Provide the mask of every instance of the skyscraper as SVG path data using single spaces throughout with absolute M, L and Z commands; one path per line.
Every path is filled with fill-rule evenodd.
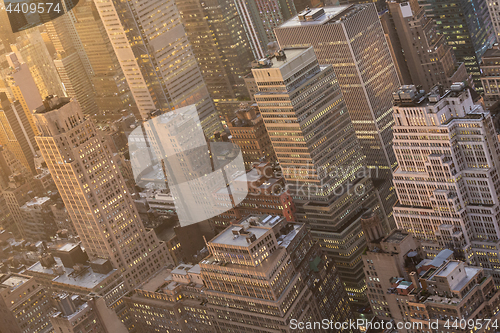
M 22 216 L 19 208 L 30 199 L 30 186 L 26 183 L 26 179 L 31 176 L 31 172 L 17 159 L 13 153 L 3 146 L 0 146 L 0 226 L 5 230 L 12 233 L 17 238 L 24 238 L 25 234 L 22 224 Z
M 122 114 L 118 112 L 134 102 L 117 58 L 106 31 L 97 11 L 94 1 L 90 0 L 82 1 L 70 12 L 72 21 L 79 40 L 83 48 L 84 54 L 90 65 L 90 79 L 94 88 L 95 100 L 100 112 L 104 114 Z
M 411 0 L 407 2 L 393 1 L 387 2 L 391 20 L 393 25 L 388 28 L 394 30 L 397 34 L 398 41 L 395 41 L 390 44 L 403 46 L 400 50 L 394 50 L 394 52 L 402 52 L 406 61 L 399 66 L 406 65 L 411 76 L 411 82 L 405 82 L 405 84 L 412 84 L 421 86 L 424 90 L 428 91 L 435 85 L 439 83 L 448 86 L 455 82 L 466 81 L 468 77 L 464 63 L 457 64 L 452 47 L 447 44 L 446 37 L 438 33 L 434 20 L 426 16 L 424 8 L 419 5 L 417 0 Z
M 358 218 L 367 209 L 374 209 L 387 224 L 387 215 L 376 196 L 373 183 L 368 177 L 364 157 L 361 150 L 335 74 L 331 65 L 320 65 L 315 55 L 313 47 L 285 49 L 266 59 L 260 61 L 252 71 L 259 90 L 255 97 L 279 162 L 288 188 L 297 206 L 297 221 L 307 223 L 313 235 L 327 254 L 334 259 L 347 290 L 351 297 L 360 300 L 364 299 L 364 287 L 361 258 L 364 240 Z
M 81 42 L 76 31 L 72 11 L 70 11 L 63 15 L 44 24 L 46 28 L 51 41 L 56 51 L 54 58 L 54 63 L 68 96 L 74 98 L 80 105 L 85 115 L 95 115 L 99 112 L 96 101 L 94 89 L 90 80 L 91 70 L 91 65 Z
M 19 101 L 30 124 L 36 135 L 36 129 L 34 125 L 32 114 L 33 110 L 43 102 L 38 89 L 29 69 L 29 66 L 25 63 L 20 62 L 16 54 L 13 52 L 7 55 L 7 60 L 12 70 L 6 78 L 7 83 L 13 95 L 13 99 Z
M 129 3 L 114 0 L 96 2 L 97 9 L 105 27 L 142 118 L 146 119 L 152 111 L 159 110 L 163 112 L 190 105 L 196 104 L 205 133 L 209 137 L 223 128 L 204 81 L 181 21 L 180 15 L 174 0 L 150 0 L 140 3 Z
M 292 319 L 300 322 L 328 320 L 335 322 L 349 321 L 351 314 L 349 303 L 336 269 L 312 240 L 309 232 L 304 224 L 289 223 L 280 216 L 252 215 L 230 226 L 207 243 L 210 255 L 200 262 L 201 276 L 205 287 L 204 294 L 208 301 L 207 307 L 214 314 L 213 324 L 217 332 L 248 331 L 251 326 L 262 332 L 293 332 Z M 347 328 L 336 332 L 350 332 Z
M 203 12 L 207 19 L 208 24 L 219 49 L 219 53 L 221 58 L 230 82 L 237 97 L 242 96 L 247 96 L 248 92 L 245 88 L 244 77 L 250 70 L 250 63 L 254 60 L 254 56 L 242 22 L 241 18 L 238 14 L 234 0 L 206 0 L 200 2 L 203 8 Z
M 496 2 L 487 2 L 489 13 L 491 20 L 493 28 L 495 32 L 496 41 L 498 42 L 500 39 L 500 7 L 498 3 Z
M 38 30 L 31 30 L 21 33 L 18 37 L 15 45 L 11 45 L 12 51 L 16 53 L 20 62 L 24 62 L 28 65 L 42 98 L 51 95 L 66 96 L 61 80 L 54 65 L 52 56 L 49 52 L 41 34 Z
M 360 4 L 348 6 L 326 7 L 302 12 L 275 30 L 277 39 L 281 47 L 310 45 L 314 47 L 320 64 L 332 64 L 357 136 L 366 160 L 367 167 L 372 170 L 375 177 L 389 179 L 397 164 L 392 148 L 392 94 L 400 85 L 398 77 L 377 11 L 374 4 Z
M 489 112 L 483 110 L 482 106 L 474 104 L 469 90 L 461 83 L 451 85 L 450 91 L 437 88 L 426 94 L 418 92 L 414 86 L 404 86 L 394 94 L 395 107 L 394 114 L 395 124 L 394 150 L 400 167 L 394 172 L 394 182 L 399 201 L 394 208 L 394 216 L 398 227 L 412 233 L 416 238 L 420 239 L 425 252 L 433 256 L 446 248 L 453 250 L 456 258 L 461 258 L 472 264 L 480 265 L 494 276 L 495 281 L 500 281 L 500 275 L 496 272 L 500 266 L 498 244 L 500 237 L 498 226 L 500 216 L 498 212 L 500 191 L 499 170 L 500 147 Z
M 291 0 L 234 0 L 237 10 L 242 21 L 255 58 L 260 59 L 264 57 L 267 53 L 267 44 L 276 40 L 274 29 L 292 17 L 296 14 L 295 3 Z
M 439 32 L 445 36 L 448 44 L 453 47 L 457 61 L 464 62 L 468 72 L 473 78 L 477 90 L 482 91 L 481 85 L 479 65 L 483 55 L 495 42 L 495 33 L 488 10 L 488 1 L 484 0 L 472 0 L 468 1 L 460 0 L 421 0 L 420 2 L 425 9 L 427 14 L 430 18 L 434 19 L 438 27 Z
M 58 53 L 57 59 L 54 59 L 54 64 L 64 85 L 67 95 L 75 99 L 82 106 L 82 112 L 87 115 L 94 115 L 98 113 L 98 109 L 93 88 L 81 59 L 77 52 L 73 52 L 69 54 L 65 52 L 61 53 Z
M 213 322 L 213 315 L 206 305 L 206 296 L 199 265 L 182 264 L 172 269 L 164 268 L 134 291 L 125 297 L 124 301 L 127 306 L 131 322 L 128 327 L 130 331 L 135 333 L 164 331 L 216 333 Z M 144 311 L 145 307 L 148 311 Z
M 188 39 L 201 71 L 208 90 L 213 99 L 226 99 L 235 98 L 235 94 L 229 80 L 229 73 L 223 63 L 222 52 L 220 52 L 214 32 L 212 32 L 205 14 L 200 0 L 176 0 L 175 4 L 177 7 Z
M 486 107 L 488 108 L 492 106 L 500 100 L 500 47 L 493 47 L 485 52 L 482 58 L 481 66 L 481 80 L 484 91 L 484 102 Z
M 0 143 L 10 150 L 22 164 L 34 174 L 36 174 L 34 159 L 38 149 L 35 140 L 35 134 L 30 123 L 30 118 L 31 114 L 26 114 L 20 102 L 18 101 L 10 102 L 5 93 L 0 93 Z
M 227 122 L 228 128 L 231 134 L 230 141 L 241 148 L 246 170 L 251 170 L 254 164 L 260 164 L 261 159 L 264 158 L 269 162 L 276 162 L 276 155 L 265 127 L 262 116 L 260 114 L 257 106 L 242 105 L 240 109 L 236 111 L 236 117 Z
M 107 147 L 101 143 L 102 140 L 92 121 L 84 119 L 82 111 L 78 104 L 68 98 L 51 97 L 44 100 L 44 104 L 37 109 L 34 115 L 36 125 L 40 134 L 36 139 L 44 159 L 78 233 L 91 260 L 98 258 L 108 258 L 116 269 L 121 270 L 128 287 L 134 286 L 151 275 L 160 267 L 171 260 L 164 243 L 159 241 L 153 230 L 145 230 L 121 175 L 114 162 Z

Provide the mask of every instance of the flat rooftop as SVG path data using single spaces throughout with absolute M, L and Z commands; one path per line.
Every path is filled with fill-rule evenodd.
M 482 58 L 493 58 L 500 57 L 500 49 L 498 48 L 489 48 L 484 54 Z
M 270 59 L 272 63 L 272 64 L 269 68 L 280 68 L 287 64 L 291 60 L 297 57 L 301 54 L 305 52 L 308 48 L 285 48 L 283 50 L 285 54 L 286 58 L 282 60 L 278 60 L 276 56 Z
M 247 241 L 245 235 L 239 235 L 237 236 L 233 234 L 233 230 L 237 229 L 241 229 L 242 227 L 238 225 L 232 225 L 225 230 L 215 238 L 210 243 L 228 245 L 242 247 L 248 247 L 251 245 Z M 255 235 L 257 240 L 270 230 L 266 228 L 249 227 L 246 231 Z
M 299 17 L 300 15 L 304 15 L 305 11 L 299 13 L 295 16 L 284 23 L 278 28 L 285 28 L 305 26 L 312 25 L 320 25 L 325 24 L 330 21 L 336 22 L 338 20 L 335 17 L 353 5 L 346 5 L 344 6 L 340 6 L 322 7 L 325 13 L 322 15 L 311 21 L 301 21 Z M 319 9 L 313 8 L 311 11 Z
M 188 271 L 192 269 L 193 267 L 193 265 L 187 264 L 180 264 L 180 265 L 173 269 L 171 273 L 174 274 L 183 275 L 187 275 Z
M 386 237 L 383 241 L 389 243 L 399 243 L 409 234 L 400 230 L 394 230 L 390 235 Z
M 110 276 L 116 272 L 116 269 L 112 269 L 108 274 L 102 274 L 94 272 L 91 267 L 85 266 L 83 271 L 79 274 L 74 272 L 73 268 L 64 267 L 60 258 L 55 257 L 56 265 L 59 265 L 63 267 L 64 273 L 52 279 L 53 282 L 84 288 L 91 290 L 95 288 Z M 53 267 L 49 268 L 43 267 L 39 261 L 27 269 L 27 271 L 35 272 L 41 274 L 54 275 L 58 275 L 54 272 Z
M 159 271 L 145 283 L 141 286 L 137 287 L 136 289 L 153 292 L 156 292 L 159 288 L 163 286 L 167 283 L 170 283 L 172 280 L 171 270 L 165 267 Z
M 50 198 L 48 197 L 36 197 L 31 200 L 23 205 L 22 207 L 27 208 L 39 205 L 42 205 L 48 201 L 50 201 Z
M 29 281 L 29 279 L 30 278 L 17 275 L 12 275 L 0 284 L 11 289 L 12 291 L 16 289 L 20 286 Z
M 66 243 L 57 249 L 58 251 L 63 252 L 69 252 L 75 248 L 80 246 L 80 244 L 76 243 Z
M 459 266 L 459 263 L 455 261 L 451 261 L 447 263 L 444 268 L 436 273 L 435 276 L 443 277 L 447 277 L 448 275 L 452 273 L 453 270 Z
M 61 97 L 54 95 L 50 95 L 43 101 L 43 105 L 39 106 L 35 111 L 34 113 L 37 114 L 42 114 L 55 110 L 62 108 L 65 105 L 71 102 L 71 98 L 67 97 Z

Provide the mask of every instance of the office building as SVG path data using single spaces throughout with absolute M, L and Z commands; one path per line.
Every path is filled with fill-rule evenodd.
M 276 40 L 274 29 L 278 27 L 296 14 L 295 3 L 291 0 L 234 0 L 239 15 L 241 19 L 255 59 L 263 59 L 268 52 L 268 44 Z
M 492 107 L 496 102 L 500 101 L 500 48 L 496 47 L 487 50 L 483 56 L 482 61 L 480 66 L 481 70 L 481 80 L 484 91 L 483 97 L 486 108 Z
M 399 80 L 376 8 L 374 4 L 359 4 L 359 5 L 328 7 L 303 11 L 275 30 L 280 47 L 309 45 L 313 46 L 320 64 L 332 64 L 336 76 L 363 153 L 366 157 L 366 164 L 372 173 L 372 177 L 389 179 L 396 166 L 396 160 L 392 151 L 392 94 L 399 86 Z
M 109 259 L 115 268 L 121 271 L 128 287 L 134 286 L 149 276 L 171 259 L 164 244 L 158 240 L 153 230 L 145 230 L 121 175 L 114 164 L 108 147 L 102 144 L 100 135 L 90 119 L 84 119 L 82 111 L 78 104 L 68 98 L 51 97 L 44 100 L 44 104 L 37 109 L 34 115 L 36 125 L 40 134 L 36 139 L 43 157 L 52 176 L 79 236 L 91 260 L 102 258 Z M 73 147 L 69 151 L 66 147 Z
M 83 251 L 80 244 L 68 243 L 63 243 L 54 248 L 50 249 L 50 253 L 44 252 L 39 261 L 29 267 L 25 270 L 25 274 L 34 277 L 43 287 L 48 293 L 58 293 L 62 292 L 85 297 L 89 295 L 93 295 L 102 298 L 107 306 L 117 314 L 123 316 L 125 308 L 122 298 L 128 291 L 121 273 L 118 269 L 113 269 L 109 260 L 99 259 L 89 261 L 87 255 Z
M 26 239 L 36 241 L 43 240 L 50 241 L 50 237 L 55 236 L 58 230 L 51 208 L 51 200 L 47 197 L 36 197 L 27 202 L 20 208 L 22 216 L 22 223 Z
M 488 1 L 484 0 L 459 1 L 455 0 L 423 0 L 419 2 L 425 9 L 427 16 L 434 20 L 437 25 L 439 33 L 446 37 L 448 45 L 452 46 L 458 62 L 464 62 L 468 73 L 472 76 L 477 91 L 482 91 L 479 65 L 485 52 L 495 43 L 496 39 L 495 33 L 488 9 Z
M 0 310 L 2 314 L 0 317 L 1 328 L 2 332 L 17 333 L 31 332 L 36 333 L 45 333 L 52 332 L 52 326 L 49 319 L 51 308 L 48 298 L 42 286 L 38 284 L 34 278 L 21 274 L 11 273 L 13 274 L 0 275 Z
M 52 297 L 52 299 L 56 305 L 56 310 L 49 317 L 53 327 L 56 328 L 56 332 L 65 333 L 97 332 L 108 333 L 127 333 L 128 331 L 124 324 L 120 320 L 111 310 L 107 308 L 102 298 L 94 297 L 88 297 L 82 298 L 76 295 L 62 294 L 58 294 Z
M 375 232 L 368 236 L 369 249 L 363 257 L 368 288 L 368 296 L 374 315 L 385 322 L 392 322 L 394 328 L 399 323 L 398 332 L 409 333 L 425 332 L 443 328 L 443 332 L 457 331 L 453 326 L 454 321 L 470 322 L 487 318 L 497 322 L 500 303 L 500 294 L 494 284 L 492 277 L 487 275 L 483 268 L 470 266 L 462 261 L 453 260 L 453 251 L 446 249 L 440 252 L 435 258 L 422 260 L 418 242 L 410 234 L 400 230 L 395 230 L 386 236 L 379 235 Z M 487 332 L 486 325 L 472 325 L 458 331 L 466 331 L 470 327 L 477 332 Z M 375 224 L 371 220 L 365 230 L 376 230 Z
M 146 4 L 126 3 L 115 0 L 109 0 L 95 3 L 137 106 L 141 119 L 147 119 L 152 111 L 159 110 L 164 112 L 190 105 L 195 103 L 207 138 L 222 130 L 222 126 L 214 105 L 211 99 L 195 56 L 190 45 L 174 0 L 160 0 L 150 1 Z M 142 30 L 136 27 L 142 25 Z
M 11 176 L 15 175 L 19 175 L 25 179 L 32 177 L 30 171 L 17 159 L 13 153 L 4 146 L 0 146 L 0 189 L 4 190 L 8 188 L 11 180 Z
M 0 27 L 1 43 L 9 53 L 10 51 L 10 44 L 15 43 L 16 35 L 13 31 L 9 17 L 7 12 L 5 9 L 5 5 L 3 1 L 0 5 L 1 10 L 0 13 Z M 18 28 L 24 26 L 27 22 L 23 16 L 20 16 L 18 21 L 14 23 L 14 27 Z
M 500 6 L 495 2 L 488 2 L 487 4 L 490 17 L 495 34 L 497 44 L 500 40 L 500 28 L 499 23 L 500 25 Z
M 35 134 L 30 123 L 31 115 L 25 113 L 21 104 L 19 101 L 10 102 L 5 93 L 0 93 L 0 126 L 0 144 L 4 146 L 11 151 L 20 162 L 29 170 L 34 174 L 36 174 L 34 159 L 37 153 L 38 148 L 34 138 Z
M 254 94 L 258 92 L 258 88 L 252 73 L 251 72 L 244 76 L 245 85 L 249 95 L 252 102 L 255 102 L 255 99 Z
M 204 294 L 205 288 L 201 277 L 199 265 L 182 264 L 172 268 L 164 268 L 139 287 L 135 291 L 124 298 L 132 324 L 129 326 L 130 332 L 145 333 L 164 331 L 193 332 L 216 332 L 213 321 L 213 314 L 207 305 L 207 299 Z
M 395 53 L 401 53 L 406 62 L 399 63 L 398 66 L 407 66 L 407 69 L 400 69 L 400 72 L 409 71 L 410 76 L 410 81 L 404 81 L 404 84 L 413 84 L 416 86 L 421 86 L 424 90 L 428 91 L 438 83 L 449 86 L 455 82 L 467 81 L 468 75 L 464 63 L 457 63 L 454 55 L 453 48 L 447 44 L 445 36 L 438 34 L 437 27 L 433 19 L 427 17 L 425 10 L 416 0 L 411 0 L 407 2 L 393 1 L 387 2 L 391 24 L 386 28 L 396 32 L 398 40 L 389 42 L 394 47 L 390 50 Z M 402 47 L 397 49 L 397 44 Z M 392 33 L 386 32 L 389 36 Z
M 17 238 L 19 239 L 21 234 L 16 224 L 15 223 L 11 214 L 5 198 L 1 192 L 0 195 L 0 227 L 4 232 L 12 235 L 12 237 Z
M 223 63 L 222 53 L 219 49 L 216 37 L 209 24 L 201 3 L 199 0 L 177 0 L 175 2 L 188 39 L 201 71 L 208 90 L 212 98 L 217 100 L 235 98 L 235 93 L 232 86 L 229 81 L 229 73 Z M 229 13 L 224 13 L 229 16 Z
M 276 162 L 276 156 L 268 134 L 265 127 L 263 119 L 259 112 L 257 105 L 242 104 L 240 108 L 235 113 L 237 118 L 231 119 L 228 117 L 227 125 L 231 134 L 230 141 L 240 147 L 245 165 L 246 170 L 250 170 L 254 164 L 260 164 L 263 158 L 269 162 Z
M 230 226 L 207 243 L 210 255 L 200 262 L 201 276 L 205 287 L 204 294 L 208 301 L 207 306 L 214 315 L 213 324 L 217 332 L 242 331 L 253 329 L 259 332 L 293 332 L 289 320 L 306 321 L 320 321 L 324 319 L 343 322 L 351 318 L 349 302 L 334 266 L 313 242 L 309 232 L 304 224 L 289 223 L 283 218 L 278 216 L 254 215 Z
M 243 25 L 242 20 L 237 10 L 234 0 L 207 0 L 200 3 L 203 8 L 203 13 L 207 19 L 208 25 L 219 50 L 219 54 L 231 85 L 236 97 L 248 96 L 244 82 L 244 76 L 249 72 L 251 62 L 255 59 Z
M 279 162 L 289 191 L 297 207 L 297 220 L 308 224 L 314 238 L 318 240 L 327 255 L 335 261 L 347 290 L 352 299 L 361 300 L 365 299 L 361 256 L 364 240 L 358 219 L 366 209 L 374 209 L 386 223 L 385 228 L 389 229 L 387 217 L 364 164 L 364 157 L 361 150 L 335 74 L 331 65 L 320 65 L 315 55 L 313 47 L 285 49 L 259 62 L 252 71 L 259 90 L 255 97 Z
M 95 99 L 95 94 L 93 86 L 90 80 L 91 70 L 91 66 L 80 39 L 79 38 L 74 25 L 73 15 L 71 11 L 59 17 L 51 20 L 45 24 L 46 29 L 51 42 L 55 49 L 54 64 L 68 96 L 74 98 L 80 105 L 85 115 L 96 115 L 99 111 Z
M 122 71 L 114 50 L 96 8 L 94 1 L 87 0 L 83 1 L 71 11 L 73 25 L 84 51 L 85 56 L 90 66 L 90 79 L 94 88 L 95 101 L 103 118 L 117 117 L 122 109 L 129 108 L 129 104 L 133 104 L 133 99 Z
M 92 84 L 91 83 L 79 56 L 77 52 L 69 54 L 63 53 L 58 53 L 57 59 L 54 59 L 54 64 L 64 85 L 67 95 L 75 99 L 82 107 L 82 112 L 86 115 L 96 115 L 99 111 L 95 100 L 95 96 Z
M 42 98 L 51 95 L 66 96 L 66 93 L 56 68 L 53 61 L 53 58 L 46 45 L 41 33 L 37 30 L 30 29 L 32 30 L 24 32 L 17 37 L 16 44 L 11 45 L 12 51 L 16 53 L 20 62 L 25 62 L 28 66 L 37 87 Z
M 13 52 L 7 55 L 7 60 L 12 70 L 6 78 L 6 82 L 10 89 L 13 97 L 11 101 L 17 100 L 21 105 L 33 131 L 36 135 L 36 129 L 34 125 L 32 114 L 33 110 L 43 102 L 38 89 L 29 69 L 29 66 L 25 63 L 20 62 L 16 54 Z
M 27 237 L 24 230 L 23 219 L 23 215 L 20 208 L 34 196 L 31 185 L 26 178 L 19 174 L 14 174 L 9 177 L 9 181 L 8 188 L 3 190 L 3 196 L 5 199 L 12 218 L 20 234 L 15 234 L 16 236 Z
M 21 238 L 25 235 L 22 226 L 22 218 L 19 207 L 31 197 L 29 185 L 26 184 L 25 179 L 29 179 L 31 173 L 15 158 L 14 154 L 4 147 L 0 145 L 0 226 L 8 232 L 12 233 L 15 238 Z M 16 179 L 20 182 L 16 184 Z
M 430 257 L 434 256 L 444 249 L 452 249 L 456 256 L 474 265 L 480 265 L 499 282 L 500 276 L 495 272 L 499 267 L 499 251 L 500 233 L 497 226 L 500 188 L 499 175 L 499 162 L 500 148 L 491 115 L 480 106 L 473 103 L 470 90 L 458 82 L 445 91 L 438 86 L 427 94 L 417 91 L 414 86 L 404 86 L 394 94 L 395 107 L 394 112 L 394 149 L 399 166 L 394 175 L 394 183 L 399 201 L 394 208 L 394 216 L 398 227 L 409 232 L 421 241 L 423 249 Z
M 232 191 L 236 193 L 241 192 L 243 188 L 249 193 L 241 203 L 221 214 L 209 219 L 209 222 L 216 232 L 220 232 L 227 228 L 233 222 L 235 222 L 246 216 L 258 214 L 267 214 L 275 216 L 282 216 L 288 221 L 295 221 L 296 207 L 290 194 L 287 190 L 284 178 L 277 174 L 270 163 L 261 163 L 256 165 L 244 175 L 239 176 L 234 179 Z M 224 191 L 218 191 L 213 195 L 217 199 L 216 203 L 221 206 L 228 206 L 224 199 Z

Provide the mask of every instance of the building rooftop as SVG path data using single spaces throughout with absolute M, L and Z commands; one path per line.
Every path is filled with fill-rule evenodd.
M 454 270 L 456 268 L 459 266 L 459 262 L 455 261 L 450 261 L 440 270 L 435 274 L 435 276 L 444 277 L 448 277 Z
M 253 63 L 252 67 L 255 69 L 270 68 L 280 68 L 285 65 L 291 60 L 297 57 L 301 54 L 305 52 L 309 48 L 298 47 L 300 48 L 286 48 L 278 51 L 273 55 L 266 58 L 261 59 Z
M 282 246 L 286 248 L 290 245 L 293 240 L 297 235 L 300 229 L 304 227 L 304 225 L 300 224 L 294 224 L 292 230 L 285 235 L 281 235 L 277 240 L 278 240 L 278 245 Z
M 165 267 L 159 271 L 146 282 L 143 285 L 136 288 L 137 289 L 153 292 L 155 292 L 161 287 L 167 283 L 171 282 L 172 280 L 171 270 Z
M 47 202 L 51 200 L 50 199 L 49 197 L 36 197 L 26 203 L 21 207 L 26 208 L 27 208 L 39 205 L 42 205 Z
M 9 277 L 0 284 L 11 289 L 11 291 L 15 290 L 16 289 L 25 283 L 29 281 L 30 278 L 18 275 L 12 275 Z
M 55 110 L 59 109 L 70 102 L 72 98 L 66 97 L 60 97 L 56 95 L 51 95 L 46 97 L 43 101 L 43 105 L 42 105 L 35 110 L 36 115 L 37 114 L 42 114 Z
M 408 233 L 405 232 L 401 230 L 395 229 L 391 234 L 386 237 L 383 241 L 389 243 L 400 243 L 404 238 L 408 236 Z
M 69 252 L 73 250 L 74 248 L 79 247 L 80 247 L 80 244 L 78 243 L 65 243 L 65 244 L 58 248 L 57 250 L 61 252 Z
M 286 249 L 280 246 L 279 248 L 262 261 L 259 265 L 255 266 L 245 266 L 238 264 L 234 264 L 230 262 L 222 262 L 218 260 L 212 254 L 205 258 L 200 262 L 201 266 L 208 266 L 213 265 L 218 266 L 222 266 L 228 269 L 235 270 L 240 270 L 243 272 L 254 273 L 259 275 L 269 273 L 272 269 L 276 267 L 280 258 L 282 258 L 283 254 Z
M 212 240 L 211 243 L 227 245 L 242 247 L 249 247 L 253 242 L 248 243 L 246 236 L 242 234 L 240 235 L 234 235 L 233 230 L 238 231 L 243 228 L 238 225 L 232 225 L 226 229 Z M 253 233 L 257 241 L 261 237 L 267 232 L 269 231 L 269 228 L 255 227 L 251 227 L 246 230 L 247 234 Z
M 345 6 L 336 6 L 317 8 L 310 9 L 306 9 L 284 23 L 278 28 L 286 28 L 304 26 L 313 25 L 317 25 L 330 24 L 338 22 L 340 17 L 342 17 L 344 13 L 347 9 L 358 7 L 355 5 L 347 5 Z M 323 8 L 324 13 L 319 12 Z
M 57 275 L 52 281 L 58 283 L 89 289 L 94 289 L 106 279 L 115 273 L 116 269 L 111 270 L 108 274 L 102 274 L 94 272 L 90 266 L 84 266 L 80 273 L 71 268 L 64 267 L 60 258 L 55 257 L 56 265 L 49 268 L 42 266 L 41 262 L 36 263 L 27 269 L 28 272 L 35 272 L 40 274 Z M 63 274 L 59 275 L 55 272 L 55 266 L 62 266 Z
M 500 57 L 500 48 L 491 48 L 487 50 L 482 57 L 482 59 L 489 58 L 495 58 Z
M 175 268 L 171 271 L 172 274 L 185 275 L 187 275 L 188 271 L 192 269 L 193 267 L 193 265 L 187 264 L 181 264 Z
M 474 94 L 476 94 L 474 90 L 467 86 L 462 82 L 456 82 L 451 85 L 449 89 L 445 90 L 443 86 L 437 85 L 435 86 L 428 92 L 419 89 L 414 85 L 402 85 L 397 91 L 393 92 L 393 105 L 401 107 L 423 107 L 433 105 L 435 105 L 446 98 L 456 98 L 461 96 L 464 92 L 468 91 L 473 99 Z M 466 117 L 467 117 L 472 113 L 477 113 L 477 108 L 467 112 Z
M 446 250 L 443 250 L 433 259 L 427 264 L 435 267 L 439 267 L 447 260 L 453 255 L 453 251 L 449 249 L 444 249 Z

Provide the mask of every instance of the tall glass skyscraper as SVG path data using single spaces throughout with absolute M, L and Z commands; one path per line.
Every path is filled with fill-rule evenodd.
M 361 150 L 335 74 L 331 65 L 324 66 L 319 64 L 312 47 L 285 49 L 259 63 L 252 71 L 259 90 L 255 97 L 282 170 L 287 186 L 297 207 L 297 220 L 308 224 L 312 234 L 330 257 L 334 259 L 347 290 L 353 301 L 363 301 L 365 297 L 361 255 L 365 245 L 359 218 L 368 209 L 372 209 L 386 221 L 386 215 L 375 193 L 373 184 L 365 167 L 365 158 Z
M 368 168 L 378 171 L 379 178 L 389 178 L 397 163 L 391 148 L 392 140 L 392 93 L 400 85 L 399 80 L 376 8 L 374 4 L 362 4 L 350 6 L 327 7 L 302 12 L 275 30 L 280 47 L 295 46 L 313 46 L 320 64 L 332 64 L 357 136 L 366 159 Z
M 483 55 L 496 41 L 495 34 L 488 10 L 488 5 L 486 0 L 420 0 L 421 5 L 423 5 L 428 16 L 434 19 L 438 27 L 439 32 L 445 36 L 449 45 L 453 47 L 457 61 L 464 62 L 469 74 L 472 75 L 477 89 L 481 91 L 480 69 L 479 65 Z
M 205 133 L 209 137 L 223 129 L 220 120 L 208 91 L 201 72 L 181 21 L 181 17 L 174 0 L 145 0 L 140 2 L 133 2 L 113 0 L 96 1 L 96 6 L 104 25 L 135 100 L 141 117 L 145 120 L 152 111 L 159 110 L 163 112 L 189 105 L 196 104 Z
M 295 15 L 296 11 L 293 0 L 234 0 L 236 7 L 244 25 L 251 46 L 254 53 L 255 58 L 259 59 L 264 57 L 267 51 L 267 44 L 276 40 L 274 29 Z

